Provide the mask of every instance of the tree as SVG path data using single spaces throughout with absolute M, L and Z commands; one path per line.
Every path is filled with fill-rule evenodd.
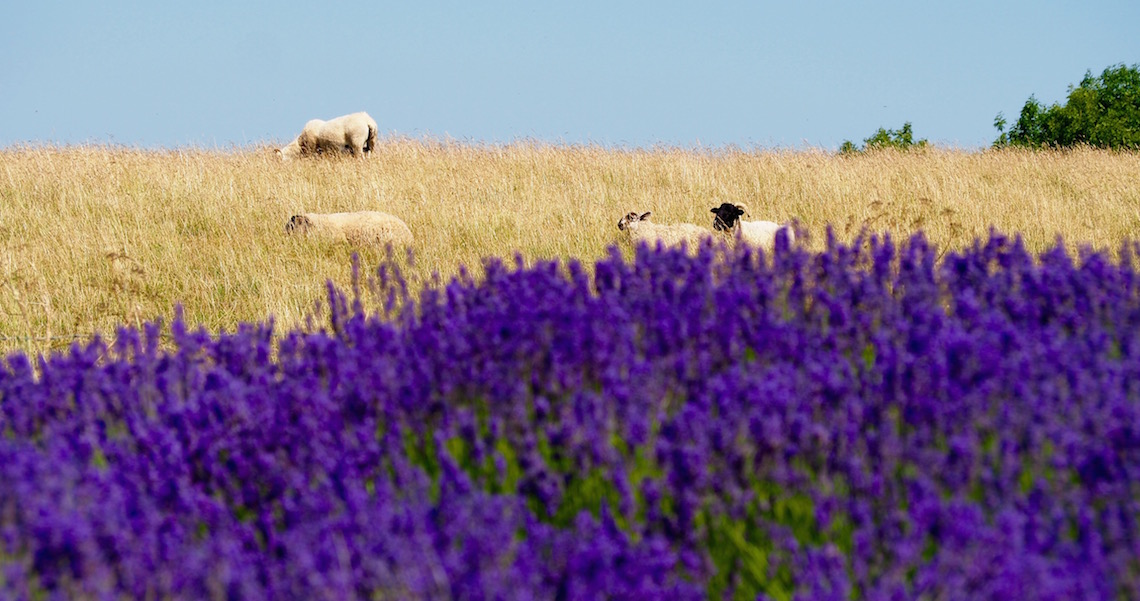
M 906 122 L 900 130 L 889 130 L 880 127 L 873 135 L 865 139 L 863 151 L 869 151 L 874 149 L 891 148 L 906 150 L 913 148 L 925 148 L 928 143 L 926 139 L 914 140 L 911 122 Z M 851 141 L 847 140 L 840 147 L 840 154 L 849 154 L 861 151 Z
M 1006 132 L 1006 119 L 1000 112 L 993 123 L 999 134 L 993 146 L 1057 147 L 1064 148 L 1085 144 L 1096 147 L 1118 149 L 1140 149 L 1140 64 L 1127 67 L 1122 64 L 1106 68 L 1100 76 L 1095 77 L 1088 71 L 1078 87 L 1069 86 L 1067 104 L 1044 107 L 1032 94 L 1021 110 L 1017 122 Z

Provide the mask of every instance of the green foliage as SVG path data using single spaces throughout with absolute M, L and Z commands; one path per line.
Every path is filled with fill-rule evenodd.
M 1006 132 L 1007 121 L 1000 112 L 995 119 L 994 126 L 1000 134 L 994 143 L 995 147 L 1014 146 L 1066 148 L 1081 145 L 1114 149 L 1140 150 L 1140 63 L 1128 67 L 1122 64 L 1106 68 L 1100 76 L 1094 77 L 1089 70 L 1077 87 L 1069 86 L 1067 102 L 1046 107 L 1031 95 L 1021 110 L 1017 122 Z
M 724 516 L 706 516 L 709 551 L 716 570 L 709 583 L 708 592 L 709 599 L 723 599 L 735 580 L 737 584 L 733 600 L 755 599 L 759 593 L 765 593 L 769 598 L 781 600 L 790 599 L 790 593 L 794 586 L 790 573 L 770 569 L 771 542 L 753 514 L 743 519 L 732 520 Z
M 888 130 L 881 127 L 871 136 L 863 140 L 864 146 L 862 150 L 849 140 L 842 143 L 839 150 L 841 154 L 850 154 L 878 149 L 892 148 L 902 150 L 909 150 L 913 148 L 925 148 L 929 142 L 925 139 L 914 140 L 911 122 L 906 122 L 900 130 Z

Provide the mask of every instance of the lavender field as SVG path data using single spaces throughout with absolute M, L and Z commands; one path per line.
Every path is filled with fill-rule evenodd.
M 968 250 L 943 256 L 919 235 L 901 244 L 871 236 L 814 253 L 780 244 L 771 258 L 706 246 L 696 256 L 641 246 L 631 260 L 616 252 L 596 263 L 486 264 L 485 277 L 460 276 L 445 285 L 409 294 L 393 262 L 361 278 L 362 293 L 330 290 L 325 329 L 275 334 L 270 324 L 249 324 L 232 333 L 209 333 L 180 322 L 120 333 L 110 348 L 98 339 L 38 362 L 12 354 L 0 368 L 0 596 L 6 599 L 1137 599 L 1140 595 L 1140 286 L 1133 245 L 1115 256 L 1056 248 L 1035 256 L 1015 240 L 993 232 Z

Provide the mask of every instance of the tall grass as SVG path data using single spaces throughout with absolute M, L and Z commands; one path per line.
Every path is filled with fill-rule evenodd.
M 726 201 L 747 204 L 750 219 L 798 220 L 807 245 L 820 249 L 829 223 L 841 240 L 852 240 L 862 227 L 903 236 L 921 228 L 940 249 L 962 248 L 992 227 L 1022 235 L 1030 252 L 1044 250 L 1061 234 L 1067 242 L 1113 251 L 1140 232 L 1140 155 L 1089 150 L 1060 152 L 935 150 L 840 156 L 820 151 L 702 151 L 672 148 L 629 150 L 522 143 L 494 146 L 426 140 L 385 140 L 369 160 L 305 160 L 281 164 L 269 149 L 148 151 L 101 147 L 18 147 L 0 153 L 0 350 L 42 352 L 61 348 L 98 331 L 112 336 L 117 326 L 171 315 L 175 303 L 183 304 L 186 321 L 217 330 L 273 316 L 280 327 L 300 326 L 322 298 L 327 278 L 344 287 L 349 281 L 351 253 L 358 251 L 365 266 L 377 263 L 384 251 L 285 235 L 284 223 L 292 213 L 381 210 L 403 217 L 415 235 L 414 263 L 407 272 L 413 286 L 455 274 L 460 265 L 478 266 L 484 256 L 598 258 L 620 237 L 615 221 L 629 210 L 653 211 L 655 221 L 711 224 L 710 207 Z

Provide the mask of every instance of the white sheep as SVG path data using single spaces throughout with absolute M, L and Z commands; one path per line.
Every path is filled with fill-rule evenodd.
M 630 212 L 618 221 L 618 229 L 627 232 L 632 243 L 645 242 L 653 246 L 659 240 L 666 246 L 678 246 L 684 243 L 690 251 L 699 247 L 702 240 L 712 238 L 713 232 L 706 228 L 693 224 L 686 223 L 668 224 L 659 224 L 647 221 L 652 212 L 646 212 L 640 215 L 636 212 Z
M 354 156 L 362 156 L 366 152 L 370 152 L 376 147 L 378 131 L 377 123 L 365 111 L 342 116 L 327 121 L 316 119 L 308 121 L 297 138 L 276 152 L 284 161 L 300 156 L 330 152 L 349 152 Z
M 753 246 L 757 246 L 769 251 L 774 250 L 777 231 L 785 230 L 789 246 L 793 244 L 795 239 L 794 229 L 788 224 L 780 224 L 770 221 L 745 221 L 739 218 L 746 212 L 746 206 L 728 203 L 723 203 L 719 206 L 710 210 L 715 216 L 713 222 L 713 229 L 726 234 Z
M 405 222 L 391 214 L 375 211 L 361 211 L 324 214 L 308 213 L 293 215 L 286 223 L 286 232 L 309 232 L 338 241 L 345 241 L 355 245 L 384 244 L 390 243 L 394 246 L 410 246 L 414 240 L 411 231 Z

